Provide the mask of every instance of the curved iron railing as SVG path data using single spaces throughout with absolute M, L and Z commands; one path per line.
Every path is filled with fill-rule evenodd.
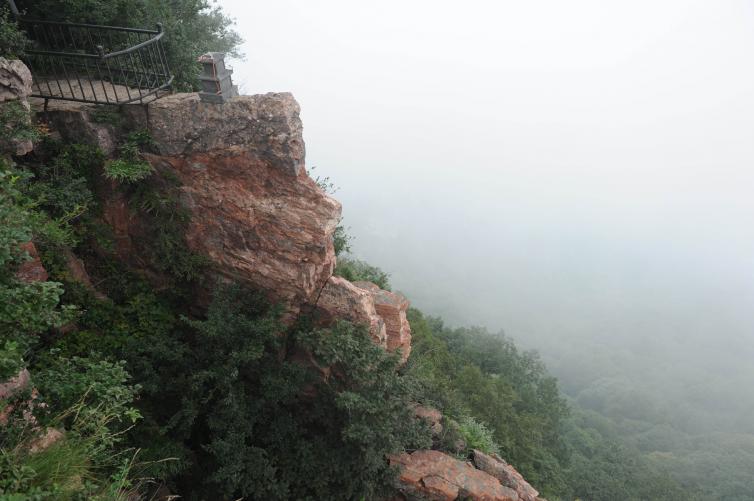
M 47 99 L 56 99 L 101 104 L 122 104 L 149 101 L 161 90 L 170 86 L 173 80 L 161 40 L 164 34 L 160 24 L 153 30 L 35 20 L 21 19 L 19 23 L 31 41 L 31 46 L 25 50 L 24 61 L 30 69 L 33 77 L 32 96 Z

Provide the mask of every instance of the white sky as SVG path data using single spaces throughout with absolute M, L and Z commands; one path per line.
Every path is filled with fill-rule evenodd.
M 392 272 L 394 284 L 424 309 L 455 321 L 486 324 L 536 346 L 552 336 L 623 341 L 640 330 L 664 341 L 698 339 L 697 354 L 709 353 L 712 340 L 723 339 L 731 352 L 751 349 L 754 337 L 754 2 L 746 1 L 410 1 L 258 1 L 226 0 L 219 2 L 236 21 L 245 40 L 246 60 L 234 62 L 234 79 L 246 94 L 291 90 L 302 107 L 308 163 L 339 185 L 347 224 L 351 226 L 356 254 Z

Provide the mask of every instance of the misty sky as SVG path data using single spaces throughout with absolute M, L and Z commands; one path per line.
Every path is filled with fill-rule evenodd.
M 273 1 L 221 0 L 245 39 L 245 61 L 234 61 L 234 79 L 246 94 L 291 90 L 302 107 L 308 165 L 337 183 L 355 254 L 391 272 L 394 287 L 403 291 L 421 308 L 456 323 L 485 324 L 546 353 L 548 340 L 586 340 L 590 343 L 615 343 L 630 351 L 656 349 L 678 361 L 744 368 L 754 350 L 754 3 L 748 1 L 510 1 L 506 2 L 380 1 Z

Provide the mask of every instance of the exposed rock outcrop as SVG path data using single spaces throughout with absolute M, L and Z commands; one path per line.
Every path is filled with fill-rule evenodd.
M 4 117 L 0 126 L 8 131 L 19 126 L 28 126 L 30 122 L 28 97 L 32 92 L 32 77 L 28 68 L 20 60 L 10 60 L 0 57 L 0 116 Z M 0 153 L 5 152 L 23 156 L 34 148 L 32 142 L 28 137 L 22 136 L 15 137 L 11 134 L 0 134 Z
M 27 369 L 21 369 L 16 376 L 0 384 L 0 400 L 6 400 L 23 391 L 27 388 L 30 382 L 30 375 Z
M 463 462 L 439 451 L 431 450 L 419 450 L 409 454 L 405 453 L 390 458 L 390 463 L 400 467 L 399 480 L 399 491 L 409 499 L 432 501 L 468 500 L 477 501 L 546 501 L 539 494 L 516 470 L 497 455 L 488 455 L 475 449 L 472 454 L 473 462 Z
M 495 478 L 469 464 L 453 458 L 439 451 L 429 450 L 419 450 L 410 454 L 404 453 L 390 459 L 391 464 L 399 465 L 400 471 L 399 476 L 400 490 L 411 499 L 418 499 L 430 501 L 451 501 L 459 499 L 467 499 L 475 501 L 519 501 L 519 496 L 514 490 L 504 486 Z
M 190 249 L 210 259 L 212 274 L 263 289 L 288 308 L 289 318 L 310 306 L 324 325 L 342 318 L 367 326 L 372 342 L 390 351 L 400 350 L 404 363 L 411 351 L 411 330 L 406 314 L 410 302 L 400 294 L 386 291 L 369 282 L 352 282 L 333 275 L 336 260 L 332 237 L 341 215 L 341 204 L 328 196 L 304 170 L 305 151 L 298 105 L 289 93 L 237 97 L 224 104 L 203 103 L 196 94 L 175 94 L 142 106 L 124 106 L 122 119 L 132 128 L 148 128 L 154 141 L 154 152 L 143 155 L 156 170 L 151 182 L 158 186 L 177 180 L 180 203 L 189 215 L 184 239 Z M 437 450 L 420 450 L 388 458 L 400 471 L 400 491 L 410 499 L 441 500 L 468 499 L 482 501 L 537 501 L 538 493 L 509 465 L 499 457 L 474 450 L 472 462 L 464 462 Z M 130 206 L 126 193 L 113 182 L 103 182 L 100 195 L 104 219 L 114 230 L 117 254 L 126 262 L 156 276 L 140 258 L 140 246 L 150 245 L 141 220 L 144 216 Z M 49 115 L 61 134 L 69 140 L 90 142 L 109 152 L 115 151 L 117 135 L 113 124 L 100 124 L 92 120 L 92 106 L 65 106 L 51 108 Z M 413 414 L 427 422 L 436 438 L 453 430 L 454 421 L 444 419 L 438 410 L 416 405 Z M 93 288 L 82 262 L 69 255 L 68 272 L 87 287 Z M 330 367 L 319 367 L 309 352 L 299 350 L 290 354 L 291 358 L 318 369 L 326 379 L 331 374 Z M 25 277 L 47 279 L 38 258 L 26 264 Z M 466 450 L 462 441 L 445 449 Z M 34 258 L 33 244 L 29 251 Z
M 16 271 L 15 275 L 18 280 L 29 283 L 39 281 L 46 281 L 48 278 L 48 274 L 41 261 L 34 243 L 30 241 L 24 243 L 19 247 L 29 255 L 30 259 L 20 264 Z
M 386 331 L 386 346 L 388 351 L 400 350 L 403 362 L 407 361 L 411 350 L 411 329 L 406 314 L 410 303 L 403 295 L 382 289 L 373 283 L 360 281 L 353 284 L 358 287 L 369 292 L 372 296 L 377 314 L 384 320 Z
M 28 68 L 19 60 L 10 60 L 0 57 L 0 102 L 16 100 L 25 100 L 32 92 L 32 77 Z
M 290 318 L 306 305 L 315 306 L 327 321 L 342 318 L 366 325 L 374 342 L 389 350 L 401 349 L 404 362 L 410 353 L 410 328 L 406 319 L 407 299 L 367 283 L 354 284 L 332 275 L 335 264 L 333 235 L 341 214 L 341 205 L 325 193 L 306 173 L 304 167 L 305 150 L 298 104 L 289 93 L 271 93 L 266 95 L 241 96 L 221 105 L 201 102 L 197 94 L 174 94 L 149 103 L 146 112 L 142 106 L 124 106 L 124 120 L 133 128 L 146 127 L 151 133 L 156 153 L 144 155 L 155 168 L 158 177 L 177 178 L 180 183 L 180 200 L 191 216 L 185 236 L 188 246 L 194 251 L 210 258 L 214 274 L 268 290 L 273 299 L 286 304 Z M 129 207 L 127 198 L 111 185 L 103 187 L 103 217 L 113 229 L 119 257 L 140 267 L 138 244 L 146 240 L 138 215 Z M 63 126 L 61 134 L 76 134 L 69 138 L 98 145 L 106 150 L 112 147 L 111 125 L 102 125 L 99 130 L 90 132 L 92 107 L 81 106 L 78 116 L 72 106 L 56 106 L 48 112 L 51 122 Z
M 333 272 L 335 259 L 332 236 L 341 214 L 341 205 L 322 191 L 303 169 L 304 146 L 298 105 L 290 94 L 272 94 L 240 97 L 224 105 L 207 104 L 200 101 L 196 94 L 176 94 L 150 104 L 150 129 L 160 155 L 149 155 L 148 160 L 158 169 L 169 169 L 181 182 L 181 201 L 191 214 L 186 239 L 190 249 L 210 257 L 218 274 L 244 281 L 272 292 L 276 298 L 294 307 L 314 302 L 319 291 Z
M 443 429 L 442 423 L 443 417 L 442 413 L 438 410 L 432 407 L 417 405 L 414 408 L 414 416 L 423 420 L 428 424 L 434 437 L 439 435 L 442 433 Z
M 373 342 L 383 348 L 387 348 L 387 336 L 385 322 L 378 314 L 375 305 L 373 295 L 368 291 L 361 288 L 341 277 L 331 276 L 322 291 L 317 303 L 320 315 L 326 324 L 339 318 L 345 318 L 369 327 L 369 331 Z
M 189 156 L 193 154 L 229 150 L 244 152 L 258 164 L 266 164 L 295 178 L 304 172 L 305 151 L 299 105 L 290 93 L 270 93 L 262 95 L 239 96 L 224 104 L 220 105 L 202 102 L 196 93 L 171 95 L 149 104 L 149 128 L 160 154 L 166 156 Z
M 473 450 L 472 455 L 473 463 L 479 470 L 483 471 L 499 480 L 501 484 L 516 491 L 521 501 L 536 501 L 539 494 L 523 477 L 519 472 L 496 454 L 488 455 L 478 450 Z

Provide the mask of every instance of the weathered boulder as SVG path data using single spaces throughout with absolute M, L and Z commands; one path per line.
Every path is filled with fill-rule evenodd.
M 455 459 L 439 451 L 429 450 L 419 450 L 410 454 L 404 453 L 390 458 L 390 463 L 396 465 L 400 468 L 399 478 L 400 490 L 411 498 L 432 501 L 450 501 L 458 499 L 467 499 L 475 501 L 519 501 L 519 496 L 515 491 L 502 485 L 497 479 L 475 468 L 470 464 Z
M 499 480 L 501 484 L 515 490 L 519 497 L 523 501 L 536 501 L 539 494 L 523 477 L 514 467 L 510 465 L 496 454 L 488 455 L 478 450 L 473 450 L 472 455 L 473 462 L 476 467 Z
M 98 106 L 59 100 L 50 100 L 45 116 L 53 130 L 59 131 L 63 137 L 81 144 L 86 144 L 99 147 L 107 156 L 114 153 L 118 144 L 118 137 L 123 134 L 119 124 L 121 118 L 117 111 L 114 107 L 105 105 Z M 43 100 L 36 98 L 31 101 L 35 108 L 42 106 Z
M 0 116 L 2 120 L 0 127 L 10 130 L 19 127 L 28 127 L 30 123 L 28 96 L 32 94 L 32 77 L 28 68 L 19 60 L 10 60 L 0 57 Z M 18 155 L 24 155 L 33 149 L 32 141 L 28 137 L 9 134 L 0 134 L 0 152 L 6 152 Z
M 223 105 L 202 103 L 196 94 L 177 94 L 149 103 L 149 129 L 160 155 L 148 155 L 147 159 L 159 170 L 168 171 L 180 180 L 182 205 L 190 211 L 190 221 L 185 235 L 188 247 L 210 258 L 216 273 L 265 289 L 294 309 L 305 303 L 312 303 L 334 269 L 335 257 L 332 236 L 341 214 L 341 205 L 322 191 L 303 169 L 304 149 L 298 105 L 291 94 L 272 94 L 238 97 Z
M 65 438 L 63 431 L 50 427 L 41 430 L 38 430 L 37 437 L 28 444 L 29 452 L 33 454 L 43 451 Z
M 24 63 L 19 60 L 10 60 L 0 57 L 0 102 L 16 100 L 25 100 L 32 92 L 32 77 L 28 68 Z
M 155 141 L 160 154 L 168 156 L 186 155 L 231 149 L 245 152 L 257 162 L 272 165 L 275 169 L 296 177 L 304 171 L 305 148 L 302 133 L 302 124 L 299 117 L 300 107 L 290 93 L 270 93 L 262 95 L 239 96 L 222 105 L 203 102 L 196 93 L 168 95 L 149 104 L 149 129 Z
M 11 398 L 24 390 L 29 386 L 30 380 L 30 375 L 27 369 L 21 369 L 16 376 L 4 382 L 0 383 L 0 400 L 6 400 Z
M 369 292 L 373 298 L 377 314 L 384 320 L 387 338 L 386 342 L 388 351 L 394 351 L 400 349 L 402 362 L 406 362 L 410 354 L 411 348 L 411 329 L 406 314 L 410 303 L 403 295 L 381 289 L 375 283 L 360 281 L 353 284 L 358 287 Z
M 337 276 L 331 276 L 322 291 L 317 302 L 317 306 L 324 323 L 328 323 L 340 318 L 349 320 L 367 326 L 372 341 L 383 348 L 387 348 L 387 338 L 385 322 L 377 312 L 373 295 L 368 291 L 359 287 L 345 279 Z
M 16 271 L 15 275 L 18 280 L 29 283 L 39 281 L 45 281 L 49 278 L 46 270 L 41 262 L 39 255 L 33 242 L 29 241 L 24 243 L 20 246 L 22 250 L 27 252 L 30 258 L 30 259 L 20 264 Z
M 270 292 L 272 299 L 283 302 L 293 316 L 303 304 L 313 304 L 334 269 L 335 257 L 332 236 L 340 217 L 341 205 L 323 192 L 304 170 L 304 146 L 298 104 L 289 93 L 237 97 L 225 104 L 208 104 L 200 101 L 197 94 L 174 94 L 141 106 L 123 106 L 122 119 L 129 129 L 149 128 L 156 153 L 144 155 L 157 171 L 150 182 L 157 186 L 179 180 L 179 200 L 190 216 L 184 237 L 190 249 L 209 258 L 214 276 L 234 279 Z M 145 267 L 139 246 L 149 245 L 141 215 L 130 206 L 127 197 L 112 183 L 103 182 L 100 195 L 103 202 L 103 219 L 112 227 L 119 256 L 136 267 Z M 110 124 L 94 123 L 90 106 L 56 106 L 49 110 L 50 121 L 65 139 L 83 141 L 111 151 L 113 143 Z
M 443 416 L 440 411 L 432 407 L 419 405 L 416 405 L 413 410 L 415 416 L 425 421 L 430 427 L 432 431 L 433 437 L 441 434 L 443 430 L 442 422 Z

